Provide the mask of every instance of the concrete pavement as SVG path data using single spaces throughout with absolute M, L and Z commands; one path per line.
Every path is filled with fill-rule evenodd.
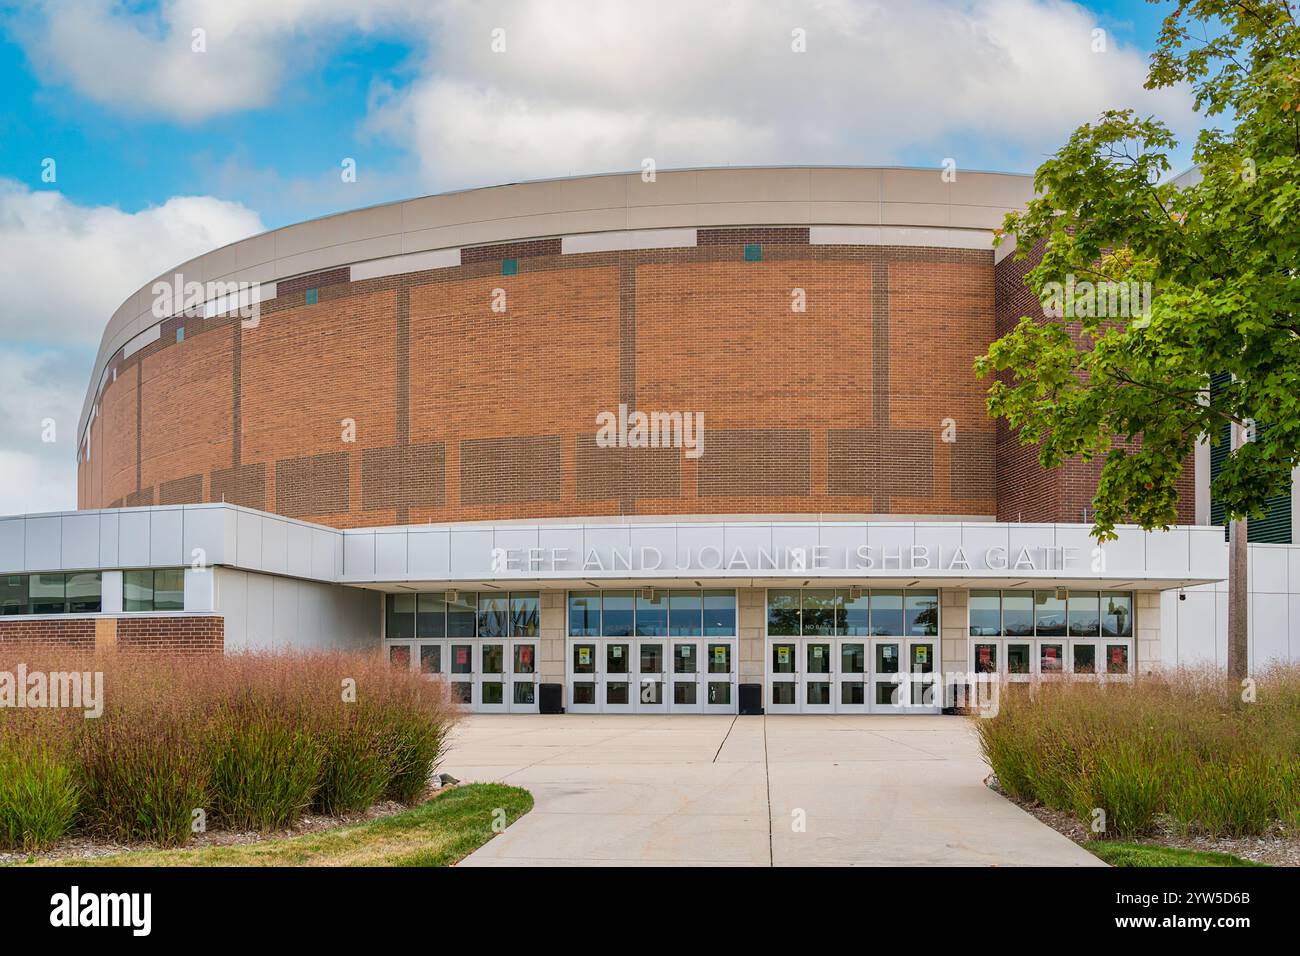
M 985 767 L 968 719 L 942 716 L 822 716 L 469 715 L 462 720 L 442 769 L 464 781 L 500 781 L 528 788 L 536 798 L 534 810 L 461 863 L 467 865 L 1100 865 L 1101 861 L 984 786 Z

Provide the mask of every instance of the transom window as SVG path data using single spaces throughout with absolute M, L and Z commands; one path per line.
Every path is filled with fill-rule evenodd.
M 937 590 L 832 588 L 806 589 L 770 589 L 767 593 L 767 635 L 772 636 L 861 636 L 866 637 L 937 636 L 939 627 L 939 600 Z
M 539 633 L 540 600 L 538 592 L 478 592 L 438 591 L 390 594 L 386 596 L 386 638 L 394 640 L 458 638 L 488 638 L 533 637 Z
M 1133 632 L 1133 594 L 1129 592 L 1089 591 L 1070 591 L 1063 597 L 1054 590 L 1020 591 L 974 590 L 969 593 L 969 634 L 976 637 L 1131 637 Z
M 570 592 L 568 599 L 568 634 L 573 637 L 649 637 L 734 636 L 736 632 L 736 596 L 733 590 L 652 589 Z

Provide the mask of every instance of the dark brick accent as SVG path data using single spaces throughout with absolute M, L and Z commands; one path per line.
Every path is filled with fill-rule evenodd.
M 870 429 L 829 430 L 827 440 L 827 456 L 828 494 L 882 497 L 887 500 L 890 495 L 923 496 L 934 494 L 934 434 L 918 429 L 892 429 L 881 431 Z
M 949 456 L 949 476 L 952 498 L 986 499 L 994 497 L 996 492 L 996 434 L 993 430 L 981 431 L 958 427 L 956 441 L 947 445 Z
M 460 478 L 461 500 L 464 504 L 495 504 L 508 502 L 558 500 L 561 495 L 563 468 L 562 438 L 555 436 L 493 438 L 460 442 Z
M 95 647 L 96 618 L 81 617 L 32 619 L 19 616 L 0 617 L 0 650 L 30 650 L 46 648 L 71 649 L 82 651 L 93 651 Z
M 279 281 L 276 286 L 276 298 L 302 293 L 311 288 L 318 288 L 350 282 L 350 267 L 345 266 Z
M 219 654 L 224 652 L 224 618 L 220 616 L 187 615 L 170 617 L 139 616 L 117 618 L 117 646 L 120 651 L 151 653 L 206 653 Z
M 704 453 L 697 461 L 698 496 L 754 496 L 777 495 L 807 496 L 811 489 L 811 436 L 809 431 L 798 429 L 710 429 L 706 427 Z
M 559 256 L 561 252 L 561 239 L 557 237 L 544 239 L 465 247 L 461 249 L 461 259 L 462 265 L 494 261 L 510 258 L 520 259 L 541 256 Z
M 351 455 L 347 450 L 304 457 L 278 460 L 276 464 L 275 491 L 276 513 L 291 517 L 346 513 L 351 509 L 349 504 Z
M 681 489 L 681 450 L 677 448 L 602 448 L 598 446 L 594 435 L 582 435 L 575 438 L 576 496 L 580 499 L 609 499 L 632 500 L 642 497 L 679 497 Z
M 759 243 L 808 245 L 810 241 L 810 231 L 808 227 L 746 227 L 744 228 L 702 228 L 697 230 L 697 245 L 701 247 L 736 244 Z
M 445 504 L 445 449 L 442 443 L 425 444 L 363 449 L 362 455 L 362 507 L 365 512 L 416 507 L 439 507 Z
M 265 510 L 266 500 L 266 465 L 261 462 L 213 471 L 210 476 L 210 500 L 218 502 L 223 501 L 258 510 Z
M 125 501 L 125 507 L 136 507 L 149 506 L 154 504 L 154 488 L 151 486 L 147 488 L 140 489 L 126 496 Z
M 159 487 L 159 495 L 158 504 L 162 505 L 196 503 L 203 503 L 203 475 L 195 475 L 161 483 Z

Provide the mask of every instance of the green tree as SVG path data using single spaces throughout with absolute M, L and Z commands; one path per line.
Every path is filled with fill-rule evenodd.
M 1132 522 L 1150 530 L 1177 523 L 1177 482 L 1199 439 L 1218 441 L 1225 422 L 1232 423 L 1233 447 L 1212 487 L 1231 522 L 1229 672 L 1245 676 L 1245 518 L 1287 487 L 1300 454 L 1300 189 L 1300 36 L 1293 2 L 1285 0 L 1182 0 L 1164 19 L 1145 85 L 1152 89 L 1187 83 L 1206 122 L 1193 147 L 1198 175 L 1171 182 L 1169 154 L 1179 144 L 1163 122 L 1125 110 L 1110 111 L 1079 129 L 1035 174 L 1036 195 L 1023 212 L 1008 214 L 1000 241 L 1014 236 L 1017 257 L 1041 250 L 1041 259 L 1025 280 L 1039 297 L 1067 307 L 1066 314 L 1023 317 L 1013 331 L 995 342 L 975 366 L 981 376 L 1000 373 L 988 392 L 988 409 L 1018 430 L 1022 443 L 1039 445 L 1041 465 L 1050 469 L 1076 456 L 1104 461 L 1095 497 L 1094 533 L 1101 539 L 1113 537 L 1116 523 Z M 1108 284 L 1150 283 L 1150 303 L 1128 315 L 1110 315 Z M 1072 281 L 1102 283 L 1092 295 L 1056 296 Z M 1256 422 L 1268 423 L 1252 440 L 1238 441 Z M 1211 375 L 1232 378 L 1210 394 Z

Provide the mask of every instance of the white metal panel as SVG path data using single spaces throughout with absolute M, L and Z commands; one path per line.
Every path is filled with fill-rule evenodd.
M 262 529 L 262 545 L 259 569 L 271 573 L 285 573 L 288 567 L 287 548 L 287 529 L 288 521 L 268 516 L 261 519 Z
M 179 507 L 150 509 L 149 517 L 150 527 L 150 563 L 155 566 L 178 566 L 190 563 L 182 554 L 184 515 L 183 509 Z
M 151 567 L 150 545 L 151 535 L 150 511 L 146 509 L 131 509 L 120 512 L 118 553 L 120 566 L 125 568 Z
M 11 572 L 21 572 L 26 568 L 25 553 L 25 519 L 21 517 L 0 519 L 0 573 Z
M 236 513 L 237 534 L 236 539 L 236 565 L 244 569 L 259 570 L 262 566 L 262 547 L 263 525 L 260 515 L 241 510 Z
M 66 569 L 91 569 L 99 567 L 100 541 L 100 523 L 98 515 L 92 512 L 63 515 L 60 523 L 61 543 L 61 566 Z
M 375 531 L 370 531 L 346 533 L 343 537 L 343 576 L 350 579 L 371 579 L 375 573 Z
M 28 517 L 25 523 L 25 569 L 32 571 L 60 570 L 62 566 L 61 555 L 61 519 L 58 515 L 45 517 Z
M 393 530 L 377 529 L 374 538 L 375 555 L 374 553 L 375 575 L 380 578 L 404 578 L 408 575 L 407 542 L 408 536 L 404 529 Z
M 99 536 L 100 545 L 99 566 L 106 568 L 118 567 L 119 562 L 119 539 L 120 517 L 119 513 L 115 511 L 99 512 L 100 531 Z
M 289 521 L 286 525 L 286 572 L 297 577 L 308 578 L 312 576 L 312 529 L 307 525 Z
M 227 563 L 226 523 L 225 518 L 228 509 L 216 508 L 187 508 L 183 512 L 182 563 L 192 564 L 199 558 L 208 566 Z M 194 555 L 195 549 L 201 549 L 201 556 Z

